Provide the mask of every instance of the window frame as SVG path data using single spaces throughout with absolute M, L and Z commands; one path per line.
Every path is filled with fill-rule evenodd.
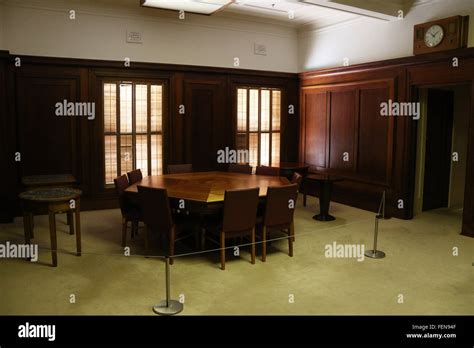
M 110 189 L 115 185 L 112 183 L 107 183 L 106 176 L 105 140 L 107 136 L 114 136 L 116 140 L 116 151 L 117 165 L 116 167 L 118 176 L 122 175 L 121 170 L 120 148 L 121 144 L 121 136 L 126 135 L 132 136 L 132 170 L 136 169 L 136 156 L 137 152 L 136 143 L 136 137 L 142 135 L 147 135 L 147 173 L 143 173 L 143 176 L 152 175 L 152 166 L 151 149 L 152 135 L 161 135 L 162 142 L 161 149 L 162 160 L 161 167 L 162 175 L 167 162 L 167 144 L 168 122 L 168 95 L 169 85 L 168 80 L 164 79 L 150 78 L 145 79 L 129 78 L 124 76 L 120 77 L 112 77 L 102 78 L 100 81 L 101 115 L 102 113 L 101 127 L 102 161 L 103 159 L 102 172 L 102 186 L 106 189 Z M 132 121 L 131 132 L 123 133 L 120 129 L 120 84 L 131 84 L 132 88 Z M 105 84 L 114 84 L 116 87 L 116 123 L 115 132 L 106 132 L 105 127 L 105 105 L 104 101 L 105 89 Z M 137 132 L 136 125 L 136 85 L 147 85 L 147 132 Z M 161 131 L 151 131 L 151 86 L 158 85 L 162 87 L 162 101 L 161 106 L 162 112 Z
M 284 98 L 284 88 L 281 86 L 268 86 L 248 84 L 236 84 L 234 87 L 234 125 L 234 132 L 233 137 L 236 150 L 237 148 L 237 136 L 240 134 L 246 134 L 247 138 L 247 149 L 249 152 L 249 165 L 250 163 L 250 134 L 257 134 L 258 141 L 257 154 L 257 161 L 256 166 L 261 166 L 261 134 L 268 134 L 268 144 L 269 148 L 268 153 L 268 165 L 271 166 L 275 165 L 279 166 L 282 161 L 282 149 L 284 129 L 283 104 Z M 246 99 L 247 103 L 246 108 L 246 131 L 239 131 L 238 124 L 238 117 L 239 89 L 246 89 Z M 258 125 L 257 130 L 250 130 L 250 90 L 258 90 Z M 269 96 L 269 125 L 268 130 L 261 131 L 262 115 L 262 90 L 266 90 L 270 91 Z M 280 92 L 280 125 L 277 131 L 273 130 L 273 118 L 274 114 L 273 105 L 273 91 L 277 91 Z M 279 153 L 279 164 L 272 163 L 273 139 L 273 134 L 279 134 L 280 138 Z

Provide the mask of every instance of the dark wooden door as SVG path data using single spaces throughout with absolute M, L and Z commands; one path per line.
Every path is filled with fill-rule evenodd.
M 192 163 L 194 171 L 205 171 L 219 169 L 217 163 L 217 151 L 223 148 L 226 140 L 225 127 L 225 114 L 223 100 L 224 85 L 222 80 L 186 80 L 184 84 L 185 108 L 184 122 L 185 124 L 185 135 L 184 139 L 185 145 L 185 163 Z
M 451 155 L 453 118 L 453 101 L 454 93 L 451 91 L 444 90 L 428 89 L 428 96 L 427 123 L 425 166 L 424 181 L 423 204 L 423 211 L 435 209 L 448 206 L 448 202 L 450 181 Z

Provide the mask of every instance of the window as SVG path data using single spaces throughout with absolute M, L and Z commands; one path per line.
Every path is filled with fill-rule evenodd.
M 249 163 L 252 166 L 264 165 L 269 166 L 278 166 L 280 161 L 281 121 L 281 91 L 277 89 L 257 88 L 237 88 L 237 125 L 236 144 L 237 150 L 249 150 Z
M 162 175 L 163 159 L 163 84 L 124 82 L 108 82 L 103 84 L 104 119 L 105 184 L 112 184 L 114 178 L 135 169 L 141 169 L 144 175 Z

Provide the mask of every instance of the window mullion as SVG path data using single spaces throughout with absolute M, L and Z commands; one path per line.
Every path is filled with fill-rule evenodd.
M 271 166 L 273 165 L 272 156 L 273 155 L 272 148 L 272 141 L 273 135 L 272 131 L 273 113 L 273 90 L 270 90 L 269 103 L 269 129 L 269 166 Z
M 148 171 L 148 175 L 152 175 L 152 169 L 151 148 L 151 85 L 149 82 L 147 85 L 147 153 Z
M 247 110 L 246 117 L 247 115 L 246 129 L 245 131 L 247 139 L 247 151 L 251 152 L 250 151 L 250 89 L 248 88 L 245 89 L 246 93 L 246 100 L 247 106 L 246 104 Z M 248 159 L 250 163 L 250 155 Z
M 136 84 L 132 82 L 132 98 L 131 102 L 132 108 L 132 128 L 131 132 L 132 136 L 132 168 L 133 170 L 137 169 L 136 166 L 137 162 L 136 151 L 136 99 Z
M 261 101 L 262 95 L 262 91 L 260 87 L 258 90 L 258 115 L 257 113 L 258 120 L 257 125 L 258 123 L 257 137 L 258 141 L 258 145 L 257 150 L 258 158 L 257 165 L 260 166 L 261 164 L 261 116 L 262 99 Z
M 116 135 L 117 157 L 117 176 L 121 175 L 121 126 L 120 117 L 121 117 L 120 98 L 121 94 L 120 83 L 116 83 L 116 97 L 117 95 L 116 102 Z

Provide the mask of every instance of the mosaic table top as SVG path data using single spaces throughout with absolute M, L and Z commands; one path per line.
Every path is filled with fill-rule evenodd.
M 24 200 L 34 201 L 41 202 L 54 202 L 65 201 L 76 198 L 80 197 L 82 193 L 81 190 L 71 188 L 63 187 L 49 187 L 45 188 L 40 188 L 27 191 L 19 194 L 19 197 Z

